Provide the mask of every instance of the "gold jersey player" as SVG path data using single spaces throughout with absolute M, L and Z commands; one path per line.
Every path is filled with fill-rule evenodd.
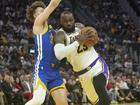
M 55 9 L 59 4 L 61 0 L 51 0 L 48 6 L 46 7 L 44 3 L 41 1 L 37 1 L 32 4 L 27 10 L 27 17 L 32 23 L 33 21 L 33 30 L 35 43 L 36 51 L 36 62 L 34 68 L 34 87 L 33 98 L 28 102 L 24 105 L 42 105 L 45 99 L 47 89 L 51 94 L 56 104 L 57 105 L 68 105 L 67 100 L 67 98 L 64 83 L 62 78 L 59 72 L 58 68 L 53 68 L 51 65 L 58 61 L 57 60 L 55 56 L 53 48 L 54 48 L 54 45 L 52 43 L 52 34 L 53 32 L 48 27 L 48 18 L 50 15 Z
M 98 37 L 97 33 L 95 29 L 91 27 L 83 28 L 81 30 L 76 27 L 75 26 L 75 21 L 72 13 L 68 11 L 66 11 L 61 14 L 60 20 L 62 27 L 57 33 L 55 37 L 55 42 L 56 44 L 54 48 L 55 53 L 56 57 L 60 60 L 64 58 L 68 58 L 67 59 L 73 67 L 73 69 L 78 76 L 83 89 L 86 93 L 88 98 L 93 105 L 110 105 L 110 101 L 105 88 L 107 82 L 109 78 L 109 73 L 107 65 L 103 59 L 96 51 L 93 46 L 90 45 L 90 44 L 87 46 L 83 44 L 87 39 L 91 38 L 93 37 L 89 35 L 95 35 L 97 39 Z M 92 44 L 92 40 L 89 40 L 88 42 L 90 42 L 91 41 L 91 45 Z M 80 34 L 84 34 L 86 35 L 79 35 L 79 33 L 80 31 Z

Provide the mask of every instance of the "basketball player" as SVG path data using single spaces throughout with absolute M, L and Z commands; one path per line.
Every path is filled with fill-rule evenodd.
M 51 0 L 48 6 L 46 7 L 44 3 L 41 1 L 37 1 L 32 4 L 27 10 L 27 17 L 32 23 L 33 21 L 33 30 L 35 43 L 37 56 L 36 57 L 36 62 L 34 68 L 34 87 L 33 98 L 28 102 L 24 105 L 42 105 L 45 99 L 47 89 L 50 92 L 56 104 L 57 105 L 68 105 L 67 100 L 67 98 L 64 83 L 62 78 L 57 68 L 52 68 L 52 66 L 51 65 L 58 61 L 57 60 L 55 56 L 53 48 L 54 46 L 52 43 L 52 33 L 48 27 L 48 18 L 50 15 L 55 9 L 59 4 L 61 0 Z
M 68 58 L 67 59 L 73 67 L 73 69 L 76 73 L 78 76 L 81 83 L 82 87 L 86 93 L 88 98 L 93 105 L 110 105 L 110 101 L 105 88 L 107 81 L 109 78 L 109 74 L 107 65 L 103 59 L 99 55 L 95 50 L 93 46 L 89 47 L 85 45 L 81 45 L 84 41 L 83 35 L 79 35 L 79 29 L 75 27 L 75 22 L 74 17 L 72 13 L 68 11 L 66 11 L 61 14 L 60 20 L 62 27 L 57 33 L 55 37 L 55 42 L 56 44 L 54 48 L 55 53 L 56 57 L 60 60 L 64 58 Z M 97 34 L 96 30 L 93 28 L 91 28 L 93 29 L 88 31 L 93 31 Z

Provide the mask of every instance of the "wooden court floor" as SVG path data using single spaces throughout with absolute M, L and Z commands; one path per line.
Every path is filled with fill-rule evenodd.
M 110 104 L 113 105 L 140 105 L 140 103 L 126 103 L 124 104 Z
M 113 105 L 140 105 L 140 101 L 139 103 L 129 103 L 117 104 L 110 104 Z M 80 104 L 71 104 L 74 105 L 82 105 Z M 90 104 L 81 104 L 84 105 L 92 105 Z

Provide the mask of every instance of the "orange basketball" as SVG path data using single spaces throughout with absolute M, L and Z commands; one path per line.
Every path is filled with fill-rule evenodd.
M 80 34 L 81 35 L 90 35 L 88 34 L 92 35 L 92 37 L 86 40 L 85 40 L 83 44 L 87 46 L 92 46 L 98 43 L 99 39 L 96 29 L 93 27 L 88 27 L 90 26 L 86 27 L 85 27 L 81 29 Z

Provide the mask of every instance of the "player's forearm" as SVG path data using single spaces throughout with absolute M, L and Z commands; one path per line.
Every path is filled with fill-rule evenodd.
M 78 48 L 79 44 L 76 40 L 75 42 L 74 42 L 71 44 L 67 46 L 66 46 L 63 44 L 59 43 L 54 46 L 54 49 L 55 55 L 57 58 L 57 59 L 61 60 L 66 57 L 68 57 L 68 55 L 73 53 L 75 50 L 76 49 Z
M 51 0 L 48 6 L 44 9 L 43 13 L 39 16 L 38 16 L 36 20 L 38 24 L 42 24 L 40 25 L 44 24 L 45 21 L 48 20 L 48 19 L 51 14 L 58 6 L 61 1 L 62 0 Z
M 44 18 L 45 18 L 49 19 L 48 18 L 52 12 L 56 9 L 61 1 L 62 0 L 51 0 L 48 6 L 47 5 L 47 9 L 46 7 L 43 13 Z M 47 19 L 43 19 L 45 20 Z M 49 9 L 48 10 L 48 8 L 49 8 Z
M 58 6 L 61 1 L 62 0 L 51 0 L 50 4 L 55 8 Z

